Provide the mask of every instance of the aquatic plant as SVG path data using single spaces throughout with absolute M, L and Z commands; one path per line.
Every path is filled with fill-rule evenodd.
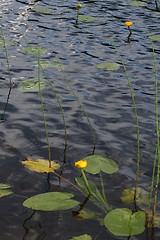
M 129 34 L 127 38 L 127 42 L 130 43 L 130 38 L 132 34 L 131 25 L 132 27 L 133 23 L 132 21 L 126 21 L 125 24 L 126 27 L 127 25 L 129 32 Z
M 77 11 L 76 23 L 77 25 L 79 17 L 80 13 L 80 9 L 84 6 L 82 4 L 78 3 L 77 6 L 78 10 Z

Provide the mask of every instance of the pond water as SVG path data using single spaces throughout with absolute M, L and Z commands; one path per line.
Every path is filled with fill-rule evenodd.
M 41 60 L 62 63 L 63 69 L 50 67 L 40 74 L 46 86 L 43 90 L 43 101 L 48 128 L 52 159 L 60 163 L 66 163 L 61 175 L 74 183 L 74 177 L 80 175 L 73 162 L 84 158 L 94 152 L 111 158 L 115 160 L 119 169 L 114 175 L 103 175 L 108 202 L 115 207 L 124 207 L 120 199 L 121 192 L 126 188 L 135 186 L 137 150 L 136 127 L 133 104 L 128 83 L 120 55 L 125 63 L 135 98 L 140 130 L 140 146 L 141 154 L 139 184 L 147 191 L 150 187 L 155 148 L 156 135 L 155 126 L 155 80 L 153 54 L 151 42 L 148 38 L 148 34 L 155 35 L 160 33 L 160 11 L 155 11 L 155 2 L 146 0 L 142 2 L 144 6 L 133 6 L 129 0 L 117 0 L 82 1 L 83 6 L 79 13 L 94 17 L 96 21 L 88 22 L 79 21 L 75 24 L 77 12 L 76 1 L 48 0 L 36 1 L 18 0 L 0 0 L 1 40 L 5 37 L 10 70 L 10 75 L 13 84 L 5 114 L 5 122 L 2 118 L 9 90 L 9 76 L 4 47 L 0 48 L 1 55 L 0 82 L 0 109 L 1 113 L 0 132 L 0 182 L 11 185 L 13 195 L 1 198 L 0 211 L 1 215 L 0 224 L 0 239 L 7 240 L 54 240 L 68 240 L 75 236 L 81 235 L 86 233 L 99 240 L 110 239 L 129 239 L 125 237 L 117 237 L 111 234 L 95 219 L 83 219 L 79 220 L 72 214 L 72 210 L 51 212 L 33 211 L 22 206 L 23 201 L 28 197 L 47 191 L 64 191 L 74 193 L 82 203 L 84 197 L 66 182 L 60 181 L 52 174 L 48 178 L 47 174 L 41 174 L 27 170 L 20 162 L 29 157 L 34 159 L 41 158 L 48 159 L 48 151 L 44 125 L 39 96 L 39 92 L 22 92 L 18 90 L 19 83 L 29 79 L 37 79 L 38 74 L 34 55 L 24 53 L 23 49 L 32 45 L 46 48 L 46 52 L 41 54 Z M 64 126 L 61 115 L 61 110 L 47 80 L 51 81 L 62 104 L 67 128 L 67 146 L 64 145 L 65 139 Z M 95 66 L 103 61 L 121 64 L 117 71 L 109 71 L 105 69 L 99 69 Z M 159 41 L 154 41 L 157 73 L 160 69 L 160 45 Z M 127 43 L 128 30 L 124 23 L 129 20 L 133 21 L 131 41 Z M 95 150 L 93 136 L 86 117 L 82 109 L 82 105 L 89 118 L 96 140 Z M 86 207 L 98 214 L 99 210 L 88 202 Z M 139 235 L 130 237 L 130 239 L 145 239 L 146 232 Z M 157 228 L 155 239 L 159 239 L 160 232 Z M 98 175 L 91 178 L 98 184 Z M 70 86 L 76 95 L 71 91 Z

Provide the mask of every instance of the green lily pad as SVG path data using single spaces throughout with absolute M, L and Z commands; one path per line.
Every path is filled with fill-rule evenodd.
M 148 38 L 153 41 L 157 41 L 160 42 L 160 34 L 158 35 L 149 36 Z
M 38 47 L 36 46 L 31 46 L 29 47 L 23 48 L 22 51 L 24 54 L 33 54 L 31 55 L 45 54 L 47 50 L 48 49 Z
M 102 155 L 101 155 L 96 154 L 92 155 L 85 157 L 85 160 L 87 160 L 88 164 L 86 168 L 84 169 L 85 171 L 90 173 L 93 174 L 97 174 L 101 171 L 106 173 L 108 174 L 112 174 L 118 170 L 118 167 L 115 161 L 110 158 L 102 156 Z
M 39 92 L 39 82 L 35 80 L 31 79 L 24 81 L 19 84 L 18 86 L 18 90 L 22 91 L 23 92 Z M 41 89 L 45 88 L 46 84 L 42 81 L 40 83 L 40 89 L 43 90 Z
M 93 22 L 97 19 L 95 17 L 87 15 L 80 15 L 78 16 L 78 20 L 79 20 L 83 22 Z
M 134 0 L 129 3 L 131 6 L 139 7 L 140 6 L 147 6 L 147 3 L 143 1 Z
M 40 61 L 40 64 L 43 69 L 54 69 L 52 68 L 60 69 L 60 70 L 64 68 L 64 65 L 60 62 L 58 62 L 54 61 L 56 62 L 44 61 Z M 38 65 L 36 61 L 34 66 L 37 67 L 38 67 Z
M 0 184 L 0 198 L 7 196 L 13 193 L 10 189 L 9 191 L 9 189 L 11 186 L 7 184 Z
M 92 240 L 92 237 L 90 235 L 86 234 L 83 235 L 75 237 L 74 237 L 70 240 Z
M 111 211 L 105 216 L 104 221 L 105 226 L 113 235 L 118 236 L 130 236 L 137 235 L 141 233 L 145 230 L 145 225 L 146 217 L 145 212 L 141 211 L 138 211 L 134 213 L 129 209 L 125 208 L 118 208 Z
M 23 206 L 36 210 L 47 211 L 54 211 L 67 210 L 73 208 L 78 205 L 79 205 L 79 202 L 75 200 L 70 199 L 74 197 L 74 195 L 73 194 L 61 192 L 48 192 L 46 193 L 39 194 L 29 198 L 23 202 Z
M 45 14 L 52 14 L 53 13 L 53 9 L 41 7 L 34 7 L 31 11 Z
M 107 69 L 109 71 L 115 71 L 119 69 L 120 68 L 120 64 L 112 62 L 103 62 L 101 63 L 96 65 L 97 68 L 100 69 Z

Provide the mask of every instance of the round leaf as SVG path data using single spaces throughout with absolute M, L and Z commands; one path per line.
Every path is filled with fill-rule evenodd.
M 107 69 L 109 71 L 115 71 L 119 69 L 120 67 L 120 65 L 116 63 L 112 62 L 105 62 L 98 64 L 95 66 L 99 69 Z
M 39 92 L 39 82 L 35 80 L 30 79 L 25 81 L 24 81 L 19 84 L 18 86 L 18 90 L 22 91 L 23 92 Z M 41 81 L 40 84 L 40 89 L 46 88 L 44 87 L 46 86 L 44 82 Z
M 72 208 L 78 205 L 79 203 L 78 201 L 70 199 L 75 196 L 74 195 L 69 193 L 57 192 L 47 192 L 49 193 L 45 193 L 39 194 L 29 198 L 23 202 L 23 206 L 36 210 L 47 211 L 52 211 L 67 210 Z
M 93 155 L 91 155 L 85 158 L 86 161 L 87 159 L 88 164 L 86 168 L 84 169 L 85 171 L 90 173 L 93 174 L 97 174 L 101 171 L 102 171 L 108 174 L 111 174 L 117 171 L 118 167 L 115 161 L 110 158 L 105 157 L 101 155 L 95 154 Z
M 145 212 L 142 211 L 138 211 L 134 213 L 129 209 L 125 208 L 118 208 L 120 209 L 115 209 L 111 211 L 105 216 L 104 221 L 105 226 L 113 235 L 118 236 L 129 236 L 136 235 L 142 233 L 145 229 L 145 223 L 146 219 Z

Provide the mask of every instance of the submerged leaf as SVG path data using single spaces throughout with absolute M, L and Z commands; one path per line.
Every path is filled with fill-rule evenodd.
M 23 206 L 36 210 L 47 211 L 54 211 L 67 210 L 72 208 L 78 205 L 79 203 L 78 201 L 70 199 L 74 197 L 74 195 L 69 193 L 59 192 L 47 192 L 49 193 L 45 193 L 39 194 L 29 198 L 23 202 Z
M 83 235 L 75 237 L 74 237 L 70 240 L 92 240 L 92 237 L 90 235 L 86 234 Z
M 134 213 L 129 209 L 125 208 L 118 208 L 111 211 L 105 216 L 104 221 L 105 226 L 113 235 L 118 236 L 131 236 L 136 235 L 142 233 L 145 229 L 145 223 L 146 219 L 145 212 L 141 211 L 138 211 Z
M 51 167 L 49 167 L 49 161 L 49 160 L 40 159 L 34 160 L 30 158 L 29 158 L 26 160 L 22 161 L 22 164 L 28 169 L 32 171 L 35 171 L 41 173 L 47 172 L 45 173 L 54 172 L 54 170 L 56 170 L 60 168 L 60 165 L 53 161 L 50 162 L 51 163 Z
M 29 80 L 24 81 L 19 84 L 18 86 L 18 90 L 22 91 L 23 92 L 39 92 L 39 82 L 33 79 L 29 79 Z M 40 89 L 43 90 L 41 89 L 45 88 L 46 84 L 42 81 L 40 81 Z
M 0 49 L 2 46 L 3 48 L 5 43 L 5 46 L 11 46 L 16 46 L 16 43 L 4 40 L 0 40 Z
M 101 171 L 107 173 L 107 174 L 111 174 L 117 171 L 118 169 L 118 167 L 115 161 L 109 158 L 108 158 L 101 155 L 95 154 L 93 155 L 92 155 L 85 157 L 85 160 L 87 160 L 88 164 L 86 168 L 85 167 L 85 171 L 90 173 L 93 174 L 97 174 Z
M 112 62 L 103 62 L 101 63 L 96 65 L 97 68 L 100 69 L 107 69 L 109 71 L 115 71 L 119 69 L 120 68 L 120 64 Z
M 149 203 L 149 193 L 143 189 L 141 188 L 137 188 L 137 191 L 136 204 L 141 207 L 141 205 L 145 204 L 143 205 L 147 206 Z M 135 188 L 127 188 L 129 189 L 124 189 L 123 193 L 122 191 L 121 199 L 124 204 L 130 204 L 134 202 L 134 200 Z
M 93 22 L 97 19 L 95 17 L 87 15 L 80 15 L 78 16 L 78 20 L 79 20 L 83 22 Z

